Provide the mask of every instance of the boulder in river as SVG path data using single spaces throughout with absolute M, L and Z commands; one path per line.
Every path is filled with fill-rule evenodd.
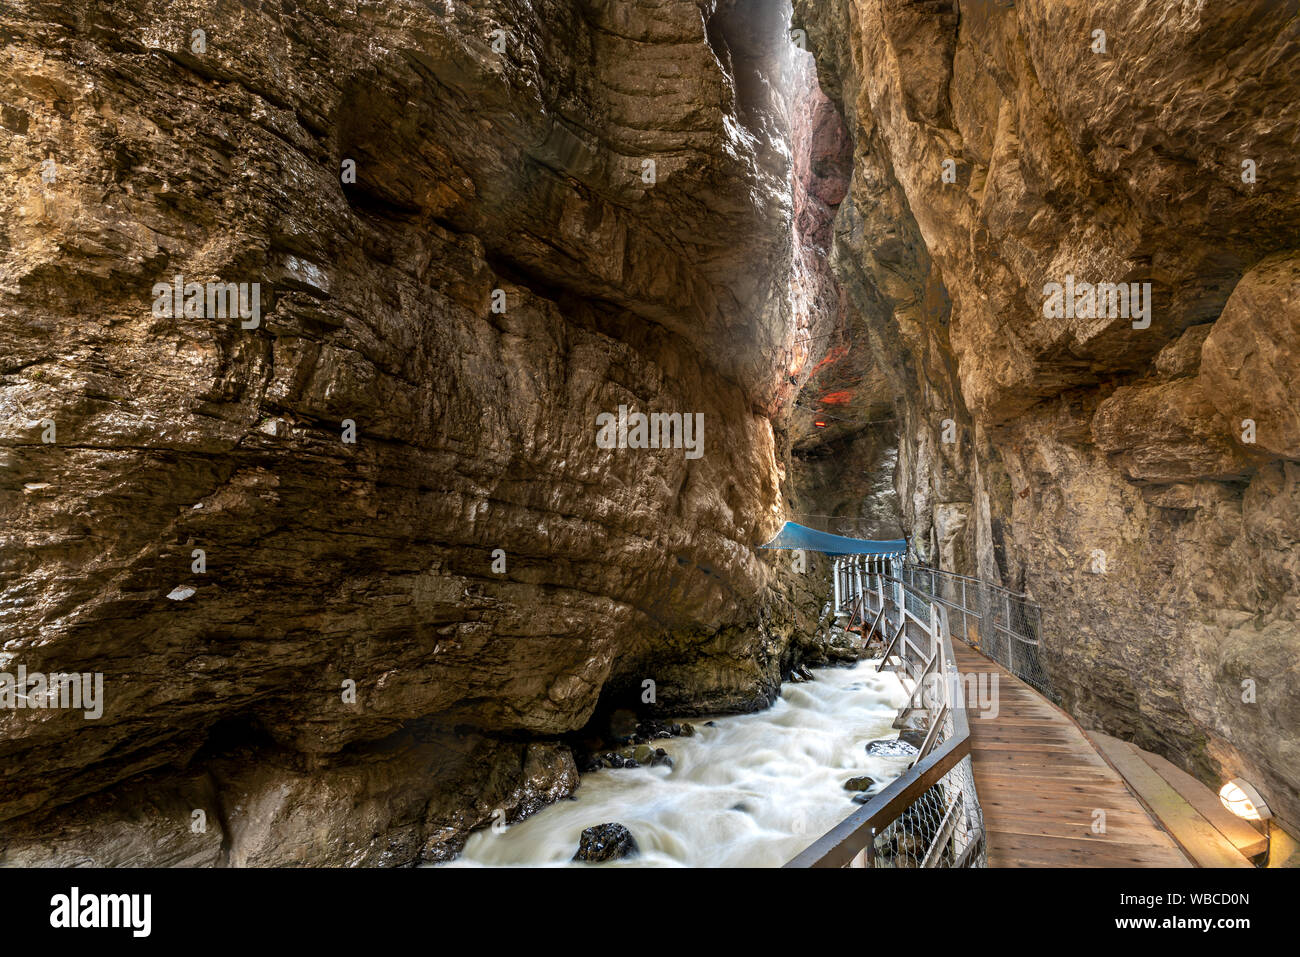
M 919 751 L 920 747 L 924 742 L 928 732 L 924 729 L 908 728 L 900 731 L 898 740 L 911 746 Z
M 606 823 L 583 829 L 579 847 L 572 860 L 593 863 L 599 863 L 636 854 L 638 850 L 636 842 L 628 829 L 619 823 Z
M 866 744 L 866 751 L 868 755 L 890 757 L 898 757 L 918 754 L 918 748 L 904 740 L 879 739 Z
M 843 786 L 846 790 L 853 791 L 868 791 L 874 786 L 875 782 L 871 777 L 865 776 L 856 776 L 844 782 Z

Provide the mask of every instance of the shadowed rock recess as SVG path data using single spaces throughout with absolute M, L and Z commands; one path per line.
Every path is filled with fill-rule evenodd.
M 1044 606 L 1046 666 L 1072 712 L 1217 783 L 1225 768 L 1256 783 L 1284 821 L 1300 824 L 1300 96 L 1300 23 L 1289 4 L 1030 0 L 714 0 L 6 0 L 0 22 L 0 672 L 103 673 L 103 715 L 66 708 L 0 708 L 0 864 L 409 865 L 453 858 L 472 829 L 532 814 L 579 786 L 573 743 L 623 709 L 658 718 L 765 708 L 793 668 L 850 655 L 827 626 L 828 568 L 757 550 L 788 517 L 876 537 L 909 536 L 915 558 L 1026 590 Z M 1150 321 L 1045 316 L 1044 284 L 1151 282 Z M 597 417 L 621 409 L 699 420 L 702 450 L 601 448 Z M 258 310 L 219 315 L 189 284 L 258 284 Z

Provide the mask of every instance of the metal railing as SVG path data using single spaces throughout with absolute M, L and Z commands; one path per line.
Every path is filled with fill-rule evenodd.
M 949 617 L 943 606 L 893 573 L 901 567 L 901 556 L 848 556 L 834 562 L 835 608 L 848 613 L 850 627 L 862 625 L 869 639 L 876 635 L 887 644 L 877 670 L 896 670 L 906 689 L 910 681 L 910 697 L 895 719 L 895 727 L 925 731 L 913 765 L 878 794 L 788 863 L 786 867 L 977 867 L 986 864 L 983 821 L 971 769 L 969 727 L 949 632 Z
M 909 589 L 945 607 L 956 635 L 1013 674 L 1030 684 L 1058 705 L 1061 699 L 1053 687 L 1041 659 L 1041 607 L 1026 596 L 978 579 L 909 563 L 901 567 L 899 574 Z

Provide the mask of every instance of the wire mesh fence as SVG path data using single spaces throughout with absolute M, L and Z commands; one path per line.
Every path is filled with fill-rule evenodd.
M 937 783 L 928 789 L 887 826 L 875 835 L 869 861 L 874 868 L 913 868 L 928 867 L 951 868 L 986 866 L 986 847 L 981 811 L 975 792 L 970 757 L 965 757 Z
M 900 577 L 910 589 L 948 608 L 953 633 L 1056 702 L 1061 701 L 1053 687 L 1042 660 L 1041 645 L 1042 624 L 1041 607 L 1025 596 L 980 580 L 919 565 L 905 564 L 900 571 Z
M 923 731 L 925 736 L 916 759 L 895 783 L 786 866 L 981 867 L 988 865 L 986 836 L 969 753 L 969 725 L 950 638 L 954 634 L 1058 703 L 1041 657 L 1042 616 L 1040 607 L 1026 596 L 980 580 L 902 561 L 902 554 L 873 556 L 849 555 L 838 557 L 834 562 L 836 610 L 862 626 L 884 648 L 879 667 L 897 671 L 912 684 L 912 696 L 895 721 L 895 727 Z M 907 800 L 908 788 L 925 789 Z
M 917 760 L 956 737 L 969 734 L 963 707 L 955 692 L 959 680 L 949 641 L 952 615 L 942 610 L 923 590 L 898 579 L 873 572 L 869 565 L 861 595 L 864 612 L 884 612 L 882 619 L 891 634 L 902 624 L 907 640 L 895 648 L 902 674 L 912 680 L 914 697 L 901 712 L 896 727 L 913 710 L 923 713 L 926 740 Z M 867 866 L 878 868 L 944 867 L 986 867 L 986 846 L 983 821 L 970 760 L 966 755 L 884 826 L 873 832 L 866 852 L 858 859 Z

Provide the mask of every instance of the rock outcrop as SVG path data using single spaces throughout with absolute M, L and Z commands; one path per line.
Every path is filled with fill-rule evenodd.
M 834 266 L 869 334 L 899 407 L 897 491 L 910 539 L 921 559 L 1026 590 L 1043 605 L 1048 669 L 1067 706 L 1085 721 L 1163 754 L 1215 786 L 1238 773 L 1257 785 L 1285 823 L 1300 825 L 1300 550 L 1300 394 L 1295 343 L 1300 340 L 1295 245 L 1300 216 L 1297 101 L 1300 58 L 1292 9 L 1283 4 L 1025 0 L 1013 4 L 970 0 L 795 0 L 795 18 L 817 58 L 822 85 L 842 109 L 854 142 L 854 177 L 835 221 Z M 1050 298 L 1077 282 L 1082 293 L 1068 310 Z
M 825 598 L 822 576 L 796 577 L 754 548 L 781 524 L 790 480 L 786 411 L 817 359 L 812 342 L 835 323 L 840 294 L 802 245 L 791 144 L 789 6 L 752 0 L 275 2 L 247 5 L 178 0 L 18 0 L 1 11 L 0 212 L 0 505 L 4 518 L 0 668 L 103 675 L 103 716 L 68 709 L 0 710 L 0 862 L 405 864 L 446 858 L 473 827 L 526 813 L 576 786 L 573 758 L 558 738 L 583 726 L 602 700 L 639 705 L 649 680 L 661 711 L 742 710 L 767 705 L 812 633 Z M 672 448 L 600 448 L 597 417 L 623 408 L 703 422 L 691 438 L 677 424 Z M 807 272 L 797 298 L 788 277 Z
M 572 860 L 590 863 L 601 863 L 611 860 L 632 856 L 638 852 L 636 841 L 626 827 L 616 823 L 609 823 L 586 828 L 581 834 L 579 847 Z

